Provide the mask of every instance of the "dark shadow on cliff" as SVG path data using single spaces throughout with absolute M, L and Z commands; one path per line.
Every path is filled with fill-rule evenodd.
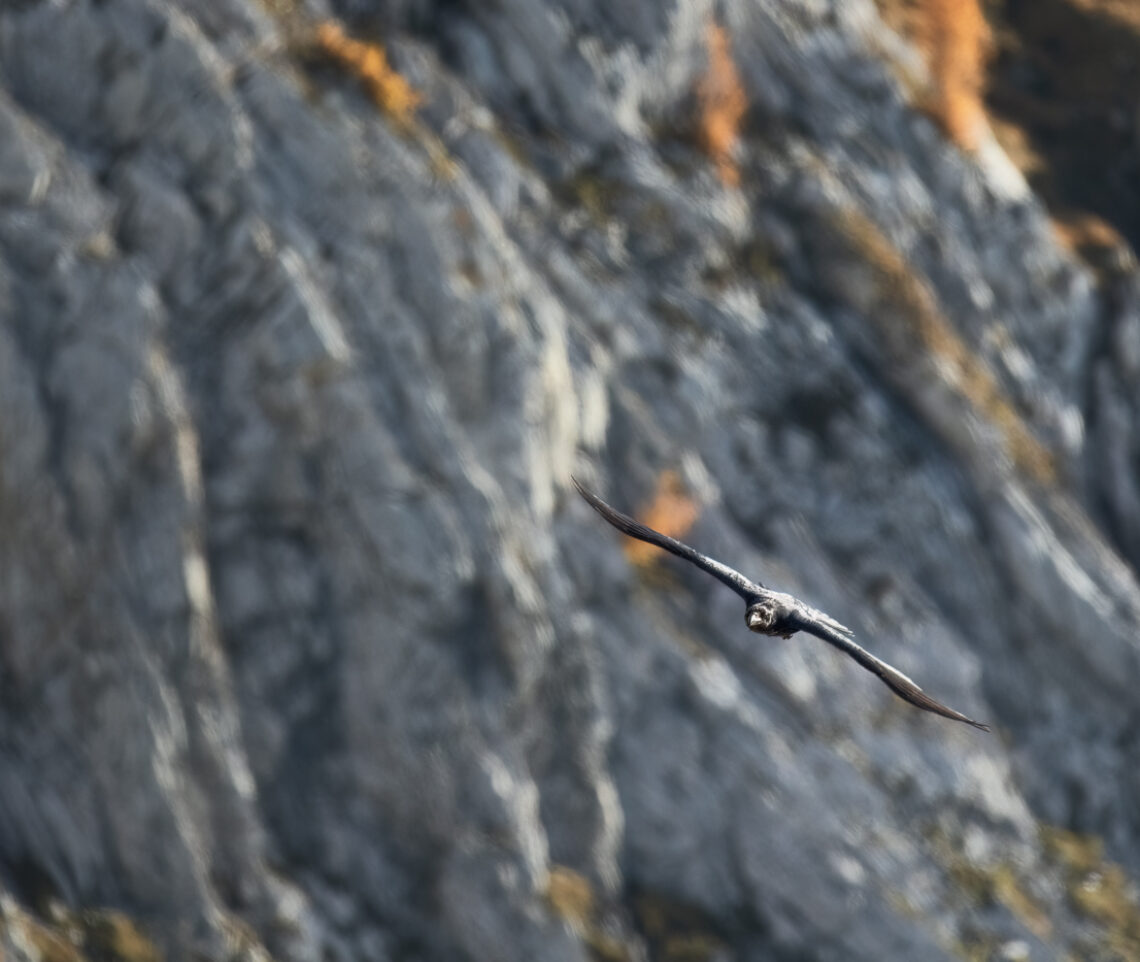
M 995 38 L 986 100 L 1000 139 L 1023 168 L 1030 183 L 1064 227 L 1072 225 L 1074 245 L 1087 255 L 1085 248 L 1113 246 L 1112 227 L 1135 249 L 1140 243 L 1140 145 L 1135 93 L 1140 82 L 1140 6 L 1123 0 L 1011 0 L 990 10 Z

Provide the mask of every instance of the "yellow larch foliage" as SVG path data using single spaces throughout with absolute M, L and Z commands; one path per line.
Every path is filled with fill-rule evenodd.
M 644 524 L 672 537 L 681 538 L 687 533 L 699 515 L 699 507 L 686 493 L 678 475 L 674 471 L 666 470 L 661 474 L 653 500 L 648 505 L 638 516 Z M 647 543 L 627 537 L 623 542 L 625 552 L 630 562 L 639 567 L 648 567 L 658 556 L 659 549 Z
M 359 79 L 370 99 L 389 117 L 398 124 L 405 127 L 409 125 L 421 100 L 420 94 L 397 72 L 389 65 L 384 49 L 376 45 L 358 41 L 347 36 L 340 24 L 330 20 L 319 24 L 315 35 L 317 48 L 325 55 Z
M 738 139 L 740 124 L 748 108 L 748 101 L 732 54 L 730 38 L 724 27 L 711 21 L 706 32 L 708 59 L 707 69 L 698 86 L 699 115 L 698 132 L 701 145 L 715 163 L 720 180 L 727 186 L 737 186 L 739 182 L 739 171 L 733 156 Z
M 933 87 L 930 111 L 952 140 L 965 150 L 977 149 L 986 126 L 983 98 L 986 62 L 991 42 L 990 32 L 978 0 L 925 0 L 921 9 L 920 32 L 929 62 Z

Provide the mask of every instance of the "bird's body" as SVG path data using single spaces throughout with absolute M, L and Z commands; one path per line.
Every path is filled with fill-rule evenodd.
M 746 605 L 746 624 L 753 632 L 789 639 L 800 630 L 820 638 L 851 657 L 863 667 L 875 674 L 901 698 L 921 709 L 989 731 L 989 727 L 945 706 L 929 696 L 909 677 L 871 654 L 853 641 L 851 630 L 822 612 L 807 605 L 790 594 L 774 591 L 748 579 L 733 569 L 702 554 L 686 544 L 653 529 L 618 511 L 584 488 L 576 479 L 572 479 L 582 497 L 609 523 L 625 534 L 657 546 L 686 560 L 712 575 L 744 598 Z

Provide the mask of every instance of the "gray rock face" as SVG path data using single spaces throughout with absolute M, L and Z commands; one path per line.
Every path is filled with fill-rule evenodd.
M 584 3 L 342 4 L 359 35 L 382 29 L 392 58 L 425 99 L 409 126 L 384 115 L 346 72 L 301 56 L 295 42 L 328 9 L 227 0 L 80 2 L 0 7 L 0 763 L 0 945 L 15 958 L 40 958 L 17 920 L 99 905 L 130 912 L 171 958 L 571 960 L 644 957 L 803 960 L 1120 957 L 1121 923 L 1066 888 L 1123 879 L 1061 829 L 1101 836 L 1107 859 L 1140 872 L 1140 667 L 1139 280 L 1124 267 L 1109 291 L 1057 246 L 1045 213 L 993 147 L 965 158 L 908 105 L 883 58 L 882 26 L 869 2 Z M 628 509 L 648 502 L 664 470 L 676 470 L 702 511 L 687 539 L 742 570 L 823 607 L 939 698 L 997 726 L 993 738 L 915 712 L 822 643 L 750 637 L 738 598 L 687 567 L 631 568 L 617 536 L 570 493 L 572 470 Z M 749 104 L 738 149 L 739 187 L 725 186 L 691 134 L 712 15 L 727 27 Z M 557 895 L 559 879 L 582 895 L 577 910 Z

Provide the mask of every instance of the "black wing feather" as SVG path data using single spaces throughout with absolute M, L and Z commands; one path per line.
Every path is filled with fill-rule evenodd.
M 623 533 L 668 551 L 696 565 L 722 582 L 748 601 L 763 593 L 763 585 L 751 581 L 733 569 L 702 554 L 691 547 L 669 536 L 655 530 L 618 511 L 582 486 L 573 476 L 572 481 L 583 498 L 608 522 Z
M 814 619 L 810 615 L 798 620 L 798 628 L 826 641 L 851 657 L 862 666 L 876 675 L 901 698 L 919 708 L 947 718 L 963 722 L 983 731 L 990 731 L 989 726 L 974 720 L 942 704 L 928 695 L 909 677 L 871 654 L 847 636 Z

